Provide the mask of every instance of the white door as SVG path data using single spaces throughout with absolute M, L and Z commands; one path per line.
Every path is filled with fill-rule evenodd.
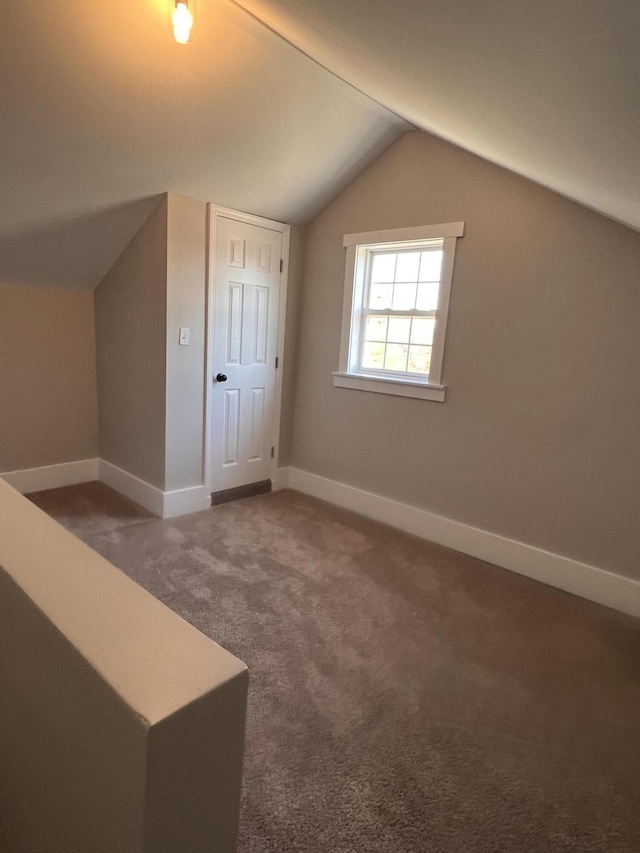
M 211 466 L 211 490 L 215 492 L 270 479 L 273 437 L 280 273 L 282 250 L 282 233 L 218 215 L 216 229 L 213 294 L 212 401 L 212 430 L 210 438 Z

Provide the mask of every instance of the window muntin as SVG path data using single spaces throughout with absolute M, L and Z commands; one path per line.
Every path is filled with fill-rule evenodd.
M 332 376 L 336 387 L 444 402 L 446 386 L 440 384 L 456 242 L 464 233 L 464 222 L 449 223 L 344 235 L 346 262 L 339 368 Z
M 363 301 L 359 311 L 362 330 L 360 348 L 356 366 L 357 372 L 402 376 L 417 381 L 428 381 L 440 285 L 443 253 L 442 240 L 434 240 L 417 247 L 403 248 L 370 248 L 366 250 Z

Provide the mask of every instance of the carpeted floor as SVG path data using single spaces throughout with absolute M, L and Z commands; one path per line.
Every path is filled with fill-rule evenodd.
M 98 483 L 33 494 L 31 499 L 199 629 L 248 663 L 251 675 L 240 853 L 547 853 L 562 851 L 637 853 L 640 849 L 640 622 L 463 555 L 406 535 L 289 490 L 244 500 L 174 520 L 158 521 Z

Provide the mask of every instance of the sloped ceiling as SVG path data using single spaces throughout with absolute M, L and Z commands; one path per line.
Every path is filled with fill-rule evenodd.
M 168 0 L 19 0 L 3 4 L 0 32 L 0 282 L 95 288 L 164 191 L 172 191 L 291 222 L 307 221 L 411 124 L 439 135 L 622 222 L 640 230 L 640 3 L 628 0 L 298 0 L 198 0 L 196 43 L 179 47 L 170 37 Z
M 640 3 L 636 0 L 239 0 L 242 5 L 331 71 L 419 127 L 432 132 L 635 228 L 640 230 Z
M 20 0 L 3 4 L 0 47 L 0 282 L 94 289 L 165 191 L 176 192 L 290 222 L 306 221 L 409 126 L 330 74 L 229 0 L 198 0 L 196 43 L 179 47 L 170 36 L 168 0 Z

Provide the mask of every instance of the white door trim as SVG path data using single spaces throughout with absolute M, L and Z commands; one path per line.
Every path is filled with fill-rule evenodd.
M 203 481 L 208 491 L 213 492 L 211 454 L 212 408 L 213 404 L 212 384 L 214 372 L 213 355 L 213 309 L 214 305 L 213 290 L 215 283 L 215 261 L 217 246 L 217 218 L 222 217 L 282 233 L 282 270 L 280 274 L 277 344 L 278 367 L 276 374 L 273 423 L 272 428 L 272 445 L 275 449 L 271 462 L 270 473 L 272 482 L 276 482 L 278 467 L 283 378 L 283 366 L 290 241 L 290 225 L 255 215 L 208 203 L 207 208 L 207 231 L 206 342 L 205 402 L 204 457 Z

